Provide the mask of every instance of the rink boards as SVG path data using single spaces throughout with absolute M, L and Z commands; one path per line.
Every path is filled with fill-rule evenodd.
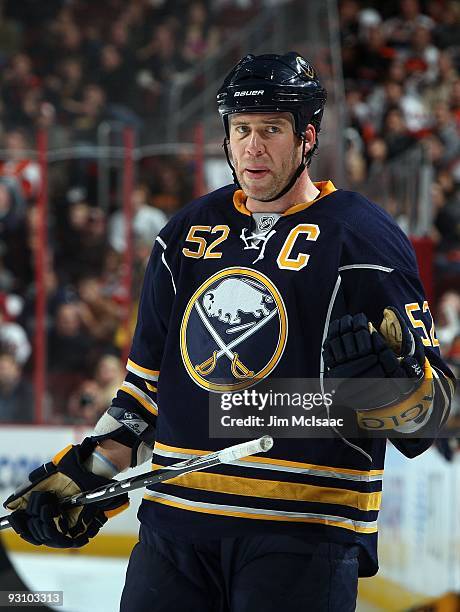
M 377 579 L 362 579 L 360 591 L 365 598 L 390 609 L 383 601 L 392 600 L 396 596 L 410 604 L 422 597 L 433 597 L 449 591 L 460 591 L 460 518 L 458 498 L 460 489 L 460 459 L 448 464 L 434 449 L 413 460 L 406 459 L 389 444 L 386 465 L 383 500 L 379 523 L 380 572 Z M 47 461 L 70 442 L 77 443 L 87 434 L 87 429 L 66 427 L 27 427 L 1 426 L 0 431 L 0 500 L 4 500 L 27 476 L 32 469 Z M 101 533 L 86 547 L 71 554 L 91 554 L 126 557 L 137 539 L 138 523 L 136 514 L 142 495 L 142 490 L 131 494 L 131 504 L 128 510 L 108 522 Z M 11 550 L 44 552 L 44 548 L 34 549 L 9 530 L 2 533 L 4 541 Z M 138 473 L 148 470 L 148 463 L 137 469 Z M 123 476 L 135 475 L 133 470 Z

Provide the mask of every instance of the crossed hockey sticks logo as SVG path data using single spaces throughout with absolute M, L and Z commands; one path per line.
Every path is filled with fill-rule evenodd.
M 200 364 L 195 366 L 196 371 L 204 377 L 209 376 L 214 370 L 218 361 L 223 355 L 227 356 L 231 363 L 231 371 L 234 377 L 240 379 L 254 377 L 254 371 L 249 370 L 242 362 L 239 357 L 238 353 L 232 351 L 233 348 L 254 334 L 272 319 L 278 312 L 276 308 L 260 321 L 252 323 L 250 328 L 227 345 L 222 339 L 213 327 L 198 300 L 195 303 L 196 310 L 205 327 L 220 349 L 219 351 L 213 351 L 212 355 Z

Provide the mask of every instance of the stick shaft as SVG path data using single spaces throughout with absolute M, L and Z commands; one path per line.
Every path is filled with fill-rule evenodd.
M 264 436 L 257 440 L 253 440 L 229 447 L 219 451 L 186 460 L 173 465 L 162 468 L 154 472 L 150 471 L 109 485 L 75 495 L 61 500 L 61 506 L 68 507 L 85 505 L 106 500 L 125 493 L 173 479 L 188 473 L 206 469 L 224 463 L 230 463 L 239 459 L 261 452 L 265 452 L 271 448 L 273 441 L 270 436 Z M 10 527 L 8 516 L 0 518 L 0 531 Z

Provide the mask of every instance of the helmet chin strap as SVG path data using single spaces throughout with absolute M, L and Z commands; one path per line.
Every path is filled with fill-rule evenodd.
M 302 161 L 289 181 L 285 186 L 278 194 L 273 197 L 269 199 L 258 199 L 258 201 L 267 202 L 271 202 L 276 200 L 280 198 L 286 194 L 293 186 L 304 170 L 306 166 L 306 154 L 305 150 L 306 144 L 306 139 L 302 137 L 303 146 L 302 147 Z M 223 146 L 228 164 L 232 172 L 233 179 L 237 186 L 241 189 L 241 186 L 237 178 L 236 172 L 234 167 L 230 159 L 228 147 L 228 140 L 229 139 L 225 138 L 222 146 Z

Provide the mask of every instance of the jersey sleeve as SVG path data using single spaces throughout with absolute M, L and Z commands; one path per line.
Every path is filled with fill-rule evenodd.
M 154 444 L 156 423 L 159 409 L 157 401 L 157 390 L 163 354 L 168 328 L 169 319 L 175 294 L 175 285 L 173 275 L 166 256 L 167 244 L 162 237 L 158 235 L 148 263 L 144 279 L 138 311 L 137 323 L 126 367 L 127 374 L 108 410 L 96 425 L 94 437 L 99 440 L 110 438 L 132 449 L 132 467 L 148 459 Z
M 404 270 L 370 264 L 370 265 L 345 266 L 341 273 L 343 298 L 347 311 L 353 315 L 363 311 L 378 330 L 382 318 L 384 309 L 389 306 L 396 307 L 411 327 L 420 335 L 433 379 L 431 403 L 422 420 L 412 431 L 412 435 L 405 437 L 394 437 L 391 442 L 404 454 L 410 457 L 416 456 L 428 448 L 432 443 L 447 419 L 455 386 L 454 376 L 441 357 L 432 314 L 416 269 Z
M 165 341 L 168 328 L 169 316 L 175 293 L 175 287 L 171 270 L 165 258 L 166 244 L 160 236 L 156 241 L 145 274 L 138 312 L 137 322 L 127 365 L 127 370 L 155 385 L 158 379 Z

